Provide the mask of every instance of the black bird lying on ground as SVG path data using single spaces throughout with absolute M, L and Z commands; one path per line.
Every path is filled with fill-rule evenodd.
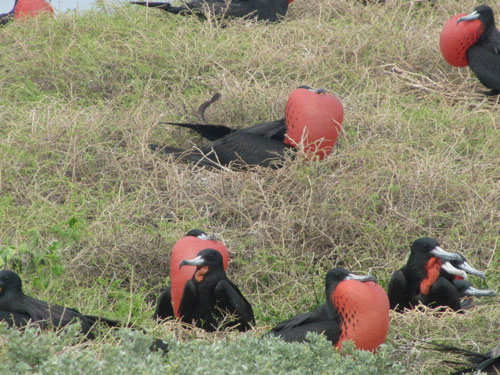
M 338 267 L 329 271 L 326 276 L 325 283 L 326 302 L 316 309 L 304 314 L 299 315 L 280 323 L 265 335 L 273 335 L 279 337 L 288 342 L 304 342 L 308 333 L 324 334 L 328 340 L 339 348 L 344 340 L 352 340 L 358 349 L 374 350 L 385 341 L 389 324 L 389 302 L 386 292 L 376 283 L 376 279 L 372 276 L 358 276 L 351 273 L 342 267 Z
M 190 149 L 185 151 L 165 146 L 151 145 L 150 148 L 169 154 L 184 162 L 196 163 L 197 165 L 218 168 L 229 166 L 239 169 L 257 165 L 265 167 L 277 168 L 281 167 L 287 153 L 293 157 L 293 152 L 302 143 L 306 152 L 310 155 L 315 155 L 322 159 L 332 152 L 343 120 L 343 107 L 338 98 L 322 89 L 314 90 L 307 86 L 301 86 L 292 92 L 288 100 L 285 111 L 285 118 L 279 120 L 257 124 L 243 129 L 236 129 L 223 125 L 183 123 L 165 123 L 182 127 L 195 131 L 212 142 L 204 146 Z M 219 97 L 215 96 L 208 102 L 203 104 L 199 111 L 204 122 L 203 113 L 207 106 Z
M 439 247 L 439 243 L 435 238 L 423 237 L 416 240 L 412 245 L 409 259 L 404 267 L 394 272 L 389 283 L 388 292 L 391 308 L 401 312 L 406 308 L 412 308 L 420 303 L 434 307 L 447 306 L 456 311 L 461 308 L 459 293 L 456 287 L 445 277 L 441 276 L 441 271 L 442 261 L 456 261 L 460 262 L 462 259 L 459 254 L 446 252 Z
M 206 249 L 199 252 L 196 258 L 189 260 L 184 260 L 180 263 L 180 267 L 187 265 L 196 266 L 196 270 L 191 280 L 186 283 L 180 304 L 179 313 L 183 322 L 193 324 L 210 332 L 229 327 L 233 327 L 241 331 L 249 330 L 255 322 L 251 305 L 244 297 L 235 284 L 228 280 L 224 271 L 222 255 L 215 249 Z
M 82 333 L 90 338 L 94 338 L 93 330 L 97 323 L 103 323 L 108 326 L 113 327 L 119 326 L 120 322 L 100 317 L 91 316 L 82 314 L 76 310 L 58 305 L 48 303 L 25 295 L 22 290 L 22 282 L 19 276 L 14 272 L 7 270 L 2 270 L 0 273 L 0 314 L 1 320 L 6 321 L 9 326 L 24 327 L 28 321 L 44 329 L 52 327 L 57 328 L 63 327 L 76 321 L 81 322 Z
M 500 344 L 496 346 L 490 351 L 486 353 L 479 353 L 456 347 L 434 343 L 431 344 L 434 345 L 433 350 L 452 353 L 466 356 L 470 364 L 465 363 L 461 364 L 467 367 L 452 373 L 449 375 L 456 375 L 475 374 L 481 372 L 481 374 L 494 375 L 500 374 Z M 454 364 L 457 362 L 445 361 Z
M 53 328 L 57 329 L 76 322 L 81 322 L 81 330 L 85 337 L 91 339 L 95 338 L 94 330 L 97 325 L 101 323 L 109 327 L 118 327 L 122 326 L 121 322 L 101 317 L 81 314 L 77 310 L 50 303 L 23 294 L 21 278 L 14 272 L 7 270 L 2 270 L 0 273 L 0 321 L 6 322 L 9 327 L 23 328 L 29 324 L 36 325 L 43 329 Z M 151 349 L 156 349 L 167 350 L 167 344 L 160 340 L 154 340 Z
M 195 163 L 200 166 L 219 168 L 230 165 L 235 168 L 243 168 L 258 165 L 265 167 L 277 168 L 281 166 L 288 149 L 291 153 L 294 148 L 284 143 L 286 130 L 285 118 L 275 121 L 260 123 L 240 130 L 221 125 L 207 124 L 173 123 L 168 124 L 186 128 L 194 131 L 212 142 L 207 145 L 185 151 L 169 147 L 161 147 L 151 144 L 151 148 L 168 154 L 172 154 L 175 158 L 185 162 Z
M 139 5 L 161 9 L 171 13 L 185 15 L 193 14 L 202 18 L 206 18 L 206 11 L 210 11 L 215 15 L 219 17 L 226 18 L 235 17 L 233 18 L 248 17 L 273 22 L 279 20 L 285 16 L 289 4 L 294 0 L 234 0 L 230 1 L 222 0 L 192 0 L 180 6 L 173 6 L 167 2 L 134 1 L 130 3 Z

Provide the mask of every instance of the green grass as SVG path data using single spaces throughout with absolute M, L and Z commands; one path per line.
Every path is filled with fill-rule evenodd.
M 474 92 L 483 89 L 469 69 L 450 67 L 441 56 L 438 43 L 442 24 L 455 13 L 471 11 L 474 5 L 464 1 L 419 2 L 388 0 L 386 4 L 363 6 L 355 0 L 295 0 L 285 21 L 273 26 L 235 19 L 226 25 L 167 15 L 162 12 L 129 6 L 103 8 L 97 11 L 10 23 L 0 34 L 0 265 L 20 271 L 27 294 L 81 310 L 143 325 L 155 336 L 167 338 L 186 351 L 220 350 L 229 356 L 239 339 L 233 334 L 208 335 L 198 331 L 184 331 L 174 324 L 154 325 L 151 319 L 155 300 L 168 276 L 169 253 L 174 243 L 190 229 L 201 228 L 218 234 L 230 248 L 231 260 L 228 273 L 254 306 L 258 326 L 242 339 L 241 348 L 258 344 L 254 340 L 277 322 L 322 303 L 325 273 L 338 264 L 358 273 L 374 273 L 385 287 L 393 271 L 405 264 L 411 242 L 422 235 L 437 237 L 445 250 L 462 252 L 474 266 L 487 271 L 489 288 L 495 288 L 500 279 L 497 245 L 500 239 L 499 195 L 500 119 L 496 98 L 485 98 Z M 332 155 L 322 162 L 299 159 L 276 171 L 224 172 L 194 169 L 150 152 L 149 143 L 167 143 L 181 148 L 201 141 L 197 136 L 161 125 L 157 121 L 197 120 L 196 108 L 218 91 L 222 98 L 205 113 L 210 122 L 242 126 L 282 117 L 289 93 L 301 84 L 326 88 L 341 98 L 345 111 L 343 130 Z M 499 335 L 496 299 L 484 299 L 464 315 L 429 313 L 392 314 L 387 353 L 391 362 L 402 364 L 407 374 L 443 374 L 442 355 L 420 348 L 417 340 L 435 340 L 483 351 L 496 343 Z M 60 350 L 84 358 L 113 349 L 114 339 L 106 337 L 94 344 Z M 309 350 L 306 346 L 277 346 L 289 356 Z M 171 359 L 157 366 L 168 373 L 164 366 L 177 363 Z M 8 358 L 11 350 L 2 350 L 0 358 Z M 64 360 L 56 350 L 53 361 Z M 488 4 L 499 10 L 500 1 Z M 336 349 L 329 349 L 333 363 Z

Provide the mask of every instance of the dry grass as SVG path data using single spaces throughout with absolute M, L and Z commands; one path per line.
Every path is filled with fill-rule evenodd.
M 422 235 L 438 237 L 446 250 L 462 252 L 476 267 L 487 270 L 490 288 L 499 282 L 497 247 L 500 231 L 499 102 L 474 93 L 483 89 L 469 70 L 449 67 L 440 56 L 438 41 L 441 25 L 453 14 L 470 11 L 474 5 L 464 1 L 421 2 L 388 0 L 385 5 L 363 6 L 353 0 L 295 1 L 285 22 L 273 26 L 238 20 L 221 29 L 220 25 L 133 7 L 12 24 L 0 33 L 0 237 L 3 247 L 27 248 L 32 257 L 43 256 L 56 240 L 60 245 L 55 252 L 65 271 L 57 280 L 46 280 L 47 290 L 28 286 L 34 274 L 24 257 L 26 286 L 34 294 L 80 308 L 148 322 L 154 297 L 165 283 L 170 249 L 189 229 L 197 227 L 216 233 L 227 243 L 232 259 L 228 272 L 255 307 L 259 334 L 278 321 L 322 301 L 323 278 L 327 270 L 338 264 L 360 273 L 374 272 L 385 286 L 392 271 L 404 264 L 411 241 Z M 203 141 L 190 134 L 155 124 L 160 120 L 194 120 L 197 106 L 219 91 L 223 98 L 206 113 L 211 122 L 240 126 L 282 117 L 288 93 L 301 84 L 327 88 L 341 98 L 345 108 L 344 128 L 333 154 L 322 163 L 300 159 L 277 171 L 261 169 L 245 172 L 203 170 L 176 163 L 149 150 L 148 143 L 164 142 L 182 146 Z M 499 332 L 494 323 L 500 317 L 493 304 L 484 304 L 462 315 L 449 314 L 439 317 L 429 313 L 394 314 L 388 341 L 400 348 L 398 360 L 407 364 L 409 373 L 442 373 L 439 354 L 416 348 L 414 339 L 436 339 L 457 344 L 475 345 L 479 351 L 495 343 Z M 154 331 L 187 335 L 169 324 Z M 70 218 L 78 219 L 78 231 L 69 228 Z

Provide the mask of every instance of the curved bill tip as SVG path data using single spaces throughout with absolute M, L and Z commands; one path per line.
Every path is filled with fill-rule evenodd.
M 469 265 L 467 262 L 464 262 L 459 265 L 460 269 L 461 269 L 469 274 L 477 276 L 483 279 L 483 280 L 487 278 L 486 277 L 485 273 L 478 270 Z
M 464 294 L 468 296 L 489 296 L 493 297 L 498 295 L 497 294 L 494 290 L 486 290 L 478 289 L 474 287 L 471 286 L 465 290 Z
M 370 281 L 377 282 L 377 280 L 375 276 L 371 275 L 357 275 L 350 273 L 345 277 L 344 281 L 345 280 L 354 280 L 362 282 L 366 282 Z
M 465 279 L 467 279 L 467 273 L 463 270 L 459 269 L 455 267 L 449 262 L 448 261 L 441 265 L 441 269 L 442 269 L 452 275 L 460 276 L 461 277 Z
M 457 20 L 457 26 L 460 22 L 465 21 L 469 21 L 478 19 L 480 16 L 480 15 L 475 9 L 473 12 L 468 15 L 461 17 Z
M 204 258 L 200 256 L 197 256 L 196 258 L 189 260 L 182 260 L 179 265 L 179 270 L 182 266 L 186 265 L 195 266 L 200 266 L 204 264 Z
M 218 241 L 218 240 L 215 234 L 204 234 L 206 233 L 199 235 L 198 238 L 202 240 L 207 240 Z
M 438 246 L 435 246 L 430 252 L 432 255 L 437 257 L 443 260 L 450 261 L 457 261 L 461 262 L 462 260 L 460 254 L 456 253 L 447 252 Z

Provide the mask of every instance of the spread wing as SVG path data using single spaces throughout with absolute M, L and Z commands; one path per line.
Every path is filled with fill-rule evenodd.
M 239 290 L 236 285 L 226 279 L 223 279 L 218 282 L 215 288 L 215 295 L 218 307 L 229 312 L 229 313 L 234 314 L 238 317 L 238 322 L 240 325 L 237 329 L 244 330 L 250 328 L 250 325 L 255 323 L 253 311 L 252 307 Z

